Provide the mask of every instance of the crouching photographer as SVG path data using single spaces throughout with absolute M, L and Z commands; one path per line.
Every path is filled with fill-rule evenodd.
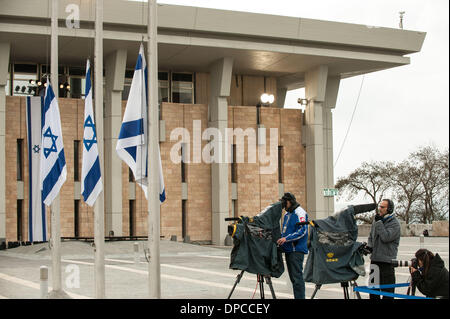
M 449 299 L 449 272 L 445 267 L 444 262 L 438 254 L 434 254 L 426 249 L 419 249 L 415 254 L 418 263 L 412 263 L 410 269 L 412 280 L 412 285 L 418 288 L 421 293 L 426 296 L 436 298 L 435 297 Z

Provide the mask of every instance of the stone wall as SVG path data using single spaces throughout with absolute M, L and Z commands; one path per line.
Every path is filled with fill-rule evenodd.
M 163 103 L 161 109 L 161 117 L 165 121 L 166 131 L 165 142 L 160 143 L 161 154 L 167 199 L 161 206 L 161 235 L 169 238 L 174 235 L 181 239 L 182 231 L 182 203 L 181 164 L 172 163 L 169 152 L 178 141 L 170 141 L 170 133 L 174 128 L 181 127 L 187 128 L 191 136 L 191 162 L 186 165 L 187 174 L 186 178 L 188 198 L 186 202 L 187 224 L 186 234 L 194 241 L 211 241 L 211 165 L 203 162 L 193 163 L 193 120 L 200 120 L 202 133 L 208 126 L 208 108 L 206 104 L 185 104 Z M 6 99 L 6 208 L 6 241 L 17 241 L 17 199 L 23 192 L 22 211 L 22 226 L 23 240 L 28 240 L 28 162 L 25 111 L 26 99 L 22 97 L 8 97 Z M 61 210 L 61 237 L 74 237 L 75 220 L 74 215 L 75 200 L 79 200 L 79 235 L 83 237 L 93 237 L 94 209 L 85 204 L 82 198 L 76 198 L 80 192 L 74 188 L 80 185 L 74 181 L 74 140 L 81 141 L 79 155 L 79 171 L 81 176 L 81 165 L 83 130 L 84 100 L 60 98 L 59 102 L 67 167 L 67 179 L 61 190 L 60 204 Z M 270 128 L 278 128 L 278 145 L 283 146 L 282 177 L 285 191 L 293 192 L 301 205 L 307 209 L 306 197 L 305 160 L 305 150 L 301 143 L 302 114 L 300 110 L 263 107 L 261 111 L 261 123 L 266 129 L 266 148 L 269 155 L 269 146 Z M 266 206 L 279 198 L 278 187 L 278 166 L 273 174 L 262 175 L 258 174 L 265 166 L 259 162 L 258 154 L 255 163 L 237 163 L 237 215 L 255 215 Z M 123 237 L 130 234 L 129 215 L 130 199 L 134 201 L 135 216 L 134 235 L 147 236 L 147 202 L 140 187 L 129 181 L 129 169 L 122 161 L 122 223 Z M 256 106 L 230 106 L 228 110 L 228 128 L 257 129 Z M 24 171 L 23 182 L 17 182 L 17 139 L 23 139 Z M 229 169 L 229 206 L 231 215 L 231 168 Z M 203 149 L 208 142 L 204 140 L 195 147 Z M 47 217 L 49 235 L 51 232 L 49 213 Z M 247 144 L 244 152 L 247 161 Z M 123 101 L 122 107 L 123 111 L 127 101 Z
M 401 226 L 401 235 L 406 237 L 411 236 L 418 236 L 422 235 L 424 230 L 427 229 L 429 233 L 429 236 L 438 237 L 449 237 L 449 221 L 436 221 L 431 224 L 410 224 L 408 225 L 404 222 L 400 222 Z M 367 237 L 370 233 L 371 225 L 367 224 L 358 225 L 358 235 L 363 237 Z

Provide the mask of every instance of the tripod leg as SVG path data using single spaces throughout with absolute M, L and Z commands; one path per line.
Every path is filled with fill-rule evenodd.
M 264 280 L 263 275 L 259 275 L 259 273 L 257 276 L 259 284 L 260 290 L 260 295 L 261 299 L 265 299 L 264 290 Z
M 233 292 L 234 292 L 235 288 L 240 281 L 243 275 L 244 271 L 243 269 L 240 274 L 237 275 L 236 280 L 228 297 L 226 298 L 229 299 L 230 299 Z
M 361 299 L 361 297 L 359 291 L 354 291 L 356 295 L 357 299 Z M 357 281 L 353 281 L 352 285 L 353 287 L 357 287 L 358 286 L 356 282 Z
M 341 282 L 341 287 L 343 288 L 344 298 L 345 299 L 349 299 L 348 284 L 348 282 Z
M 266 282 L 268 285 L 270 289 L 271 293 L 273 299 L 276 299 L 275 293 L 273 287 L 272 283 L 271 278 L 270 276 L 266 276 Z
M 317 292 L 321 287 L 321 284 L 316 284 L 315 287 L 315 289 L 311 297 L 311 299 L 315 299 L 314 298 Z

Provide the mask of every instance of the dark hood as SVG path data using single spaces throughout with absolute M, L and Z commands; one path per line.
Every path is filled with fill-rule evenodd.
M 300 206 L 299 203 L 295 202 L 295 203 L 290 205 L 292 206 L 288 209 L 285 209 L 290 213 L 294 212 L 296 208 Z
M 434 257 L 433 258 L 430 263 L 430 267 L 435 268 L 444 268 L 445 266 L 445 264 L 441 257 L 436 253 Z

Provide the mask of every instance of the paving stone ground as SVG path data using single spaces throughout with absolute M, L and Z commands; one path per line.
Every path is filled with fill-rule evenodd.
M 161 278 L 161 289 L 162 299 L 226 299 L 239 272 L 229 269 L 231 247 L 190 244 L 161 240 L 160 244 Z M 44 265 L 49 268 L 49 286 L 52 287 L 51 272 L 51 253 L 48 243 L 26 246 L 0 251 L 0 299 L 19 299 L 39 298 L 40 294 L 39 268 Z M 129 241 L 105 242 L 105 286 L 106 298 L 133 299 L 148 298 L 148 264 L 143 252 L 147 241 L 139 241 L 139 264 L 134 263 L 133 242 Z M 94 248 L 89 242 L 65 241 L 62 245 L 62 284 L 65 295 L 58 297 L 75 298 L 94 298 Z M 260 299 L 259 289 L 255 289 L 257 284 L 256 275 L 245 273 L 233 294 L 232 298 L 251 299 Z M 426 237 L 423 247 L 441 255 L 448 270 L 449 262 L 449 238 Z M 417 249 L 421 248 L 419 237 L 401 237 L 398 260 L 410 260 Z M 280 278 L 273 278 L 273 284 L 277 298 L 286 299 L 293 298 L 291 285 L 286 271 Z M 343 299 L 343 291 L 339 284 L 323 285 L 316 295 L 316 299 Z M 396 283 L 408 282 L 409 276 L 408 268 L 396 268 Z M 306 283 L 306 297 L 310 298 L 315 288 L 314 284 Z M 358 285 L 367 285 L 368 275 L 357 280 Z M 266 285 L 266 298 L 271 298 L 269 289 Z M 395 291 L 399 293 L 406 293 L 406 288 Z M 362 299 L 368 298 L 368 294 L 361 294 Z M 370 262 L 366 257 L 366 270 Z M 359 238 L 358 241 L 367 241 L 367 238 Z M 417 291 L 416 295 L 422 295 Z

